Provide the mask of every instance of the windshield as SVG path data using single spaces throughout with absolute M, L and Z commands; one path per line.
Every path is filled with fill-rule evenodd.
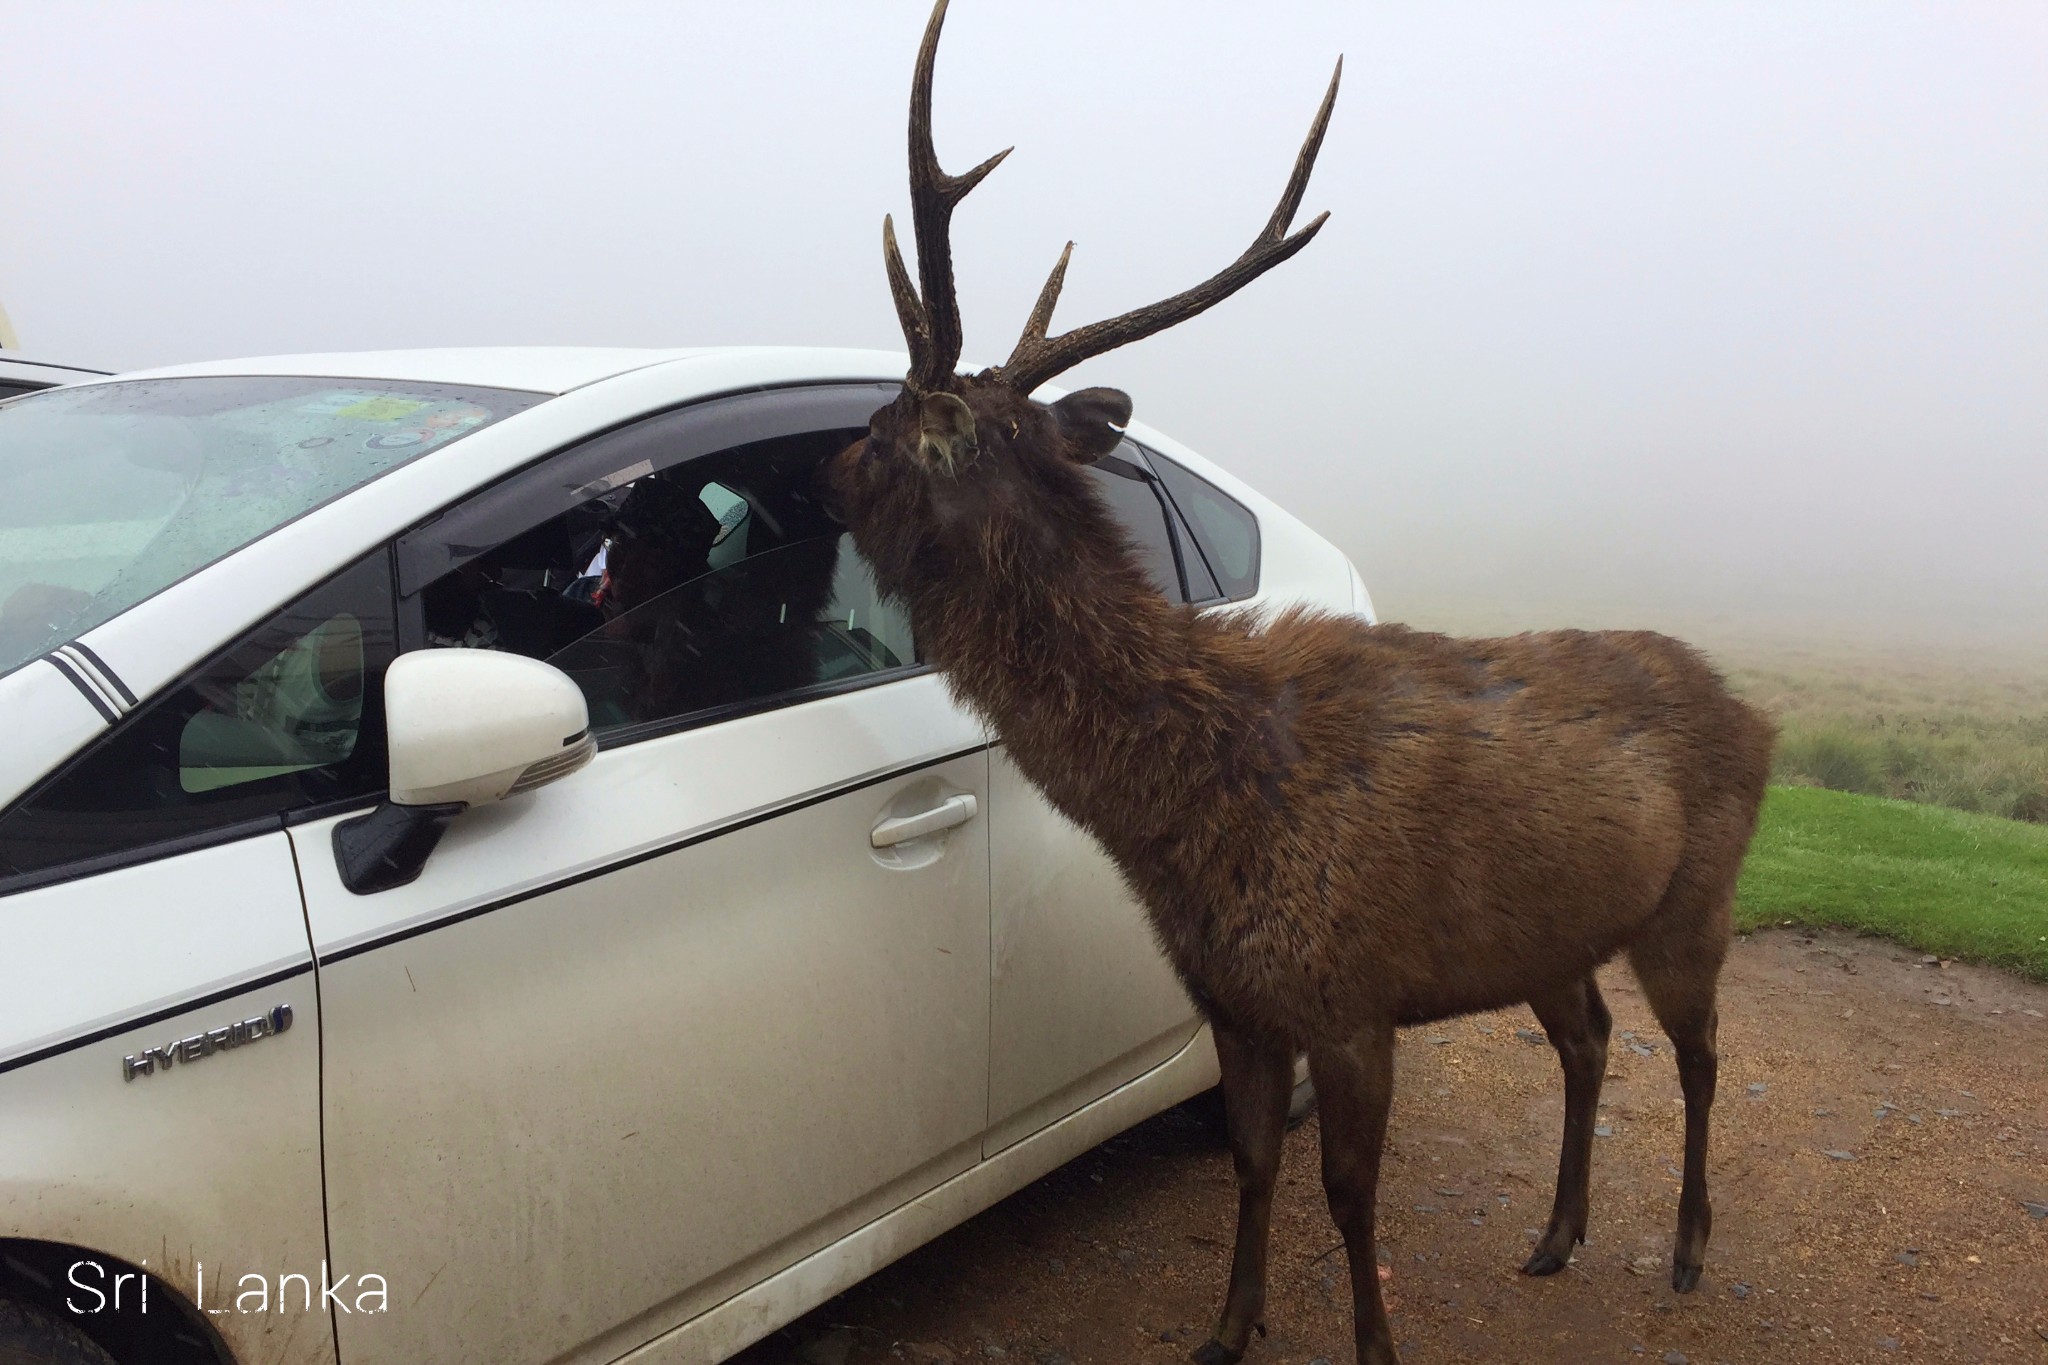
M 222 557 L 399 465 L 543 400 L 543 394 L 434 384 L 296 377 L 194 377 L 120 382 L 48 390 L 0 404 L 0 676 L 69 641 Z

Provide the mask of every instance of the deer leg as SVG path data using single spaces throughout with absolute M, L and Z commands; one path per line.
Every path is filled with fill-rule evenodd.
M 1605 1069 L 1611 1018 L 1591 974 L 1536 996 L 1530 1002 L 1558 1054 L 1565 1078 L 1565 1118 L 1553 1212 L 1547 1229 L 1522 1271 L 1536 1277 L 1556 1273 L 1569 1263 L 1575 1245 L 1585 1240 L 1588 1216 L 1590 1167 L 1594 1124 Z
M 1713 1217 L 1705 1178 L 1709 1120 L 1717 1083 L 1717 1018 L 1715 999 L 1718 972 L 1725 949 L 1724 941 L 1707 935 L 1704 942 L 1692 944 L 1640 943 L 1630 950 L 1631 963 L 1654 1013 L 1674 1046 L 1685 1105 L 1686 1124 L 1683 1179 L 1673 1256 L 1672 1285 L 1677 1292 L 1688 1292 L 1698 1285 Z
M 1226 1302 L 1213 1336 L 1192 1354 L 1198 1365 L 1232 1365 L 1243 1356 L 1255 1327 L 1262 1332 L 1271 1208 L 1293 1082 L 1293 1050 L 1289 1047 L 1217 1026 L 1213 1030 L 1220 1065 L 1227 1128 L 1239 1189 L 1239 1211 L 1231 1274 Z
M 1399 1365 L 1380 1292 L 1374 1232 L 1375 1201 L 1380 1161 L 1392 1093 L 1394 1032 L 1390 1024 L 1375 1024 L 1344 1043 L 1312 1045 L 1309 1066 L 1318 1093 L 1324 1183 L 1330 1210 L 1346 1244 L 1353 1290 L 1356 1355 L 1359 1365 Z

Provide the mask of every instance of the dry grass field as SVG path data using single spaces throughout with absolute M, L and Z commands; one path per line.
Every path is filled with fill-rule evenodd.
M 1739 692 L 1777 717 L 1782 728 L 1775 775 L 1779 782 L 1913 801 L 2006 818 L 2048 824 L 2048 664 L 1964 653 L 1780 646 L 1734 645 L 1713 651 Z

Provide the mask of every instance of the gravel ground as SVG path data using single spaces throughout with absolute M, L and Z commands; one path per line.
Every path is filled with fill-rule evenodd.
M 1723 979 L 1720 1088 L 1709 1167 L 1717 1221 L 1700 1292 L 1676 1297 L 1667 1281 L 1682 1139 L 1681 1103 L 1670 1050 L 1623 967 L 1602 974 L 1616 1026 L 1595 1151 L 1591 1239 L 1568 1272 L 1544 1281 L 1514 1273 L 1548 1211 L 1562 1110 L 1560 1071 L 1526 1010 L 1470 1017 L 1412 1030 L 1401 1041 L 1396 1102 L 1381 1190 L 1380 1232 L 1395 1330 L 1405 1361 L 1630 1362 L 2048 1361 L 2048 988 L 1850 936 L 1774 931 L 1738 943 Z M 745 1352 L 742 1365 L 1003 1361 L 1010 1365 L 1182 1361 L 1206 1336 L 1224 1287 L 1236 1197 L 1228 1160 L 1198 1116 L 1184 1107 L 1117 1137 Z M 1289 1136 L 1275 1218 L 1267 1339 L 1254 1341 L 1246 1365 L 1343 1365 L 1351 1360 L 1349 1290 L 1318 1178 L 1314 1119 Z

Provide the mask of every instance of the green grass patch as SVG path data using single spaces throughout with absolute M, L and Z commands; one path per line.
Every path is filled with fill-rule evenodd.
M 1773 787 L 1770 791 L 1738 888 L 1737 924 L 1745 930 L 1790 921 L 1812 927 L 1831 926 L 1879 934 L 1925 952 L 2010 967 L 2037 979 L 2048 980 L 2048 827 L 1933 806 L 1808 787 Z

